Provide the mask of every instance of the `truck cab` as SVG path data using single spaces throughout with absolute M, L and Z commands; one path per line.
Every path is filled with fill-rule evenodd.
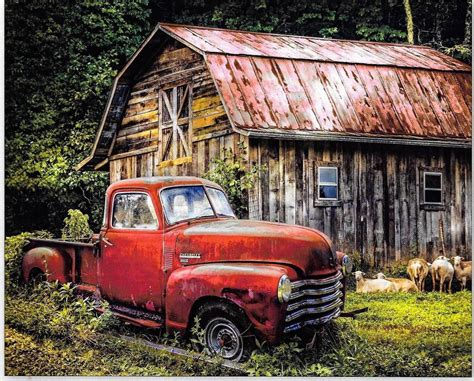
M 152 177 L 118 181 L 107 189 L 103 226 L 100 232 L 89 242 L 32 239 L 27 247 L 23 262 L 23 277 L 25 281 L 44 273 L 48 281 L 73 282 L 79 289 L 109 302 L 114 313 L 134 324 L 154 328 L 164 327 L 168 332 L 178 331 L 184 334 L 189 331 L 197 317 L 204 330 L 205 342 L 209 349 L 230 360 L 242 360 L 254 336 L 271 343 L 278 343 L 286 333 L 324 324 L 338 316 L 343 308 L 346 276 L 351 272 L 352 264 L 348 256 L 336 251 L 329 238 L 317 230 L 295 225 L 237 219 L 221 186 L 207 180 L 191 177 Z

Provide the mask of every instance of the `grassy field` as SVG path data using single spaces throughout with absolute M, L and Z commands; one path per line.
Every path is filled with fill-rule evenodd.
M 285 376 L 435 376 L 443 377 L 470 376 L 472 360 L 472 309 L 471 292 L 457 292 L 451 295 L 434 292 L 410 294 L 378 294 L 364 295 L 348 292 L 346 303 L 346 311 L 367 307 L 368 311 L 354 319 L 340 318 L 324 330 L 317 349 L 308 351 L 297 337 L 284 337 L 282 346 L 274 347 L 256 342 L 257 348 L 242 370 L 225 369 L 219 365 L 177 356 L 118 338 L 119 333 L 160 343 L 190 349 L 190 344 L 164 334 L 133 329 L 120 323 L 109 311 L 97 317 L 94 311 L 94 301 L 77 298 L 72 286 L 41 282 L 36 288 L 27 288 L 19 282 L 23 245 L 30 234 L 26 233 L 6 239 L 5 256 L 5 370 L 9 376 L 61 375 L 180 376 L 246 375 Z
M 43 289 L 35 292 L 21 292 L 6 298 L 6 340 L 5 362 L 7 375 L 152 375 L 161 376 L 212 375 L 345 376 L 471 376 L 471 292 L 460 292 L 450 295 L 435 293 L 362 295 L 350 292 L 347 298 L 346 311 L 369 306 L 369 312 L 360 315 L 354 320 L 341 317 L 334 326 L 323 334 L 323 344 L 318 351 L 305 351 L 297 338 L 289 338 L 279 347 L 267 347 L 264 343 L 255 353 L 242 372 L 224 369 L 219 366 L 177 357 L 136 344 L 126 342 L 111 335 L 119 332 L 136 335 L 136 331 L 116 324 L 110 317 L 96 318 L 88 305 L 71 298 L 72 292 L 58 288 Z M 172 338 L 155 338 L 156 341 L 175 344 Z

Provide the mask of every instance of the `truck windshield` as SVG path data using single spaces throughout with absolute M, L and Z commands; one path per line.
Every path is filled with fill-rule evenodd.
M 216 216 L 203 186 L 184 186 L 182 187 L 176 187 L 165 189 L 161 192 L 161 199 L 166 218 L 169 224 L 173 224 L 182 221 L 201 218 L 212 217 Z M 213 188 L 207 188 L 214 207 L 218 216 L 234 216 L 232 211 L 223 192 Z
M 211 200 L 213 206 L 218 216 L 222 216 L 235 217 L 232 209 L 228 202 L 226 195 L 220 190 L 213 188 L 206 187 L 208 195 Z

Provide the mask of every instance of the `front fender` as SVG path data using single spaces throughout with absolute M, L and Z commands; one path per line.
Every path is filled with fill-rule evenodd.
M 258 332 L 262 334 L 266 340 L 272 342 L 276 341 L 279 331 L 282 327 L 283 319 L 286 309 L 286 305 L 279 302 L 277 298 L 277 288 L 280 277 L 285 274 L 294 279 L 296 275 L 295 271 L 288 267 L 280 265 L 236 263 L 214 263 L 182 267 L 171 274 L 167 284 L 166 301 L 166 324 L 168 328 L 183 331 L 190 325 L 191 311 L 196 302 L 207 297 L 222 298 L 234 303 L 243 310 Z
M 59 250 L 55 248 L 45 247 L 37 247 L 27 251 L 23 257 L 22 266 L 22 275 L 25 282 L 29 281 L 29 276 L 32 269 L 37 268 L 47 275 L 47 281 L 53 281 L 57 280 L 61 283 L 65 283 L 71 281 L 71 265 L 69 256 L 65 255 Z

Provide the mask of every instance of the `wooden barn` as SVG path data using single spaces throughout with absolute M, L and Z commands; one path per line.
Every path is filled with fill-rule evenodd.
M 78 167 L 89 170 L 109 170 L 111 182 L 126 178 L 156 175 L 201 175 L 208 170 L 213 158 L 221 156 L 224 148 L 238 149 L 239 142 L 246 144 L 248 163 L 265 164 L 267 168 L 249 196 L 250 218 L 305 225 L 326 232 L 339 247 L 349 252 L 357 251 L 373 264 L 382 265 L 417 255 L 431 259 L 438 254 L 442 240 L 448 253 L 462 253 L 471 257 L 471 67 L 428 47 L 399 44 L 324 39 L 309 37 L 246 32 L 161 23 L 151 34 L 116 77 L 91 154 Z

